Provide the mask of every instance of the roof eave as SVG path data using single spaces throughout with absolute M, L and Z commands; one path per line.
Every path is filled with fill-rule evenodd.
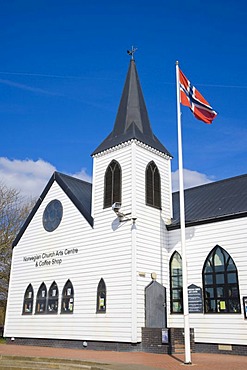
M 185 227 L 189 227 L 212 223 L 223 221 L 231 220 L 232 219 L 236 219 L 240 218 L 247 217 L 247 211 L 244 212 L 231 214 L 218 216 L 205 219 L 197 220 L 186 221 L 185 223 Z M 178 223 L 171 223 L 171 224 L 166 226 L 169 231 L 177 229 L 180 229 L 180 222 L 176 222 Z

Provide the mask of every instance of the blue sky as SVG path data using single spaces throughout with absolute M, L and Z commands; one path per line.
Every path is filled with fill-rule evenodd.
M 0 16 L 0 43 L 1 47 L 0 70 L 0 111 L 1 133 L 0 156 L 0 179 L 12 187 L 18 187 L 24 194 L 39 195 L 54 170 L 90 179 L 92 168 L 91 153 L 110 132 L 113 127 L 130 59 L 125 51 L 133 45 L 138 48 L 135 59 L 150 119 L 154 133 L 173 155 L 172 170 L 176 179 L 177 161 L 177 140 L 175 63 L 178 59 L 183 72 L 204 96 L 219 114 L 212 125 L 207 125 L 195 119 L 187 107 L 182 107 L 183 147 L 186 186 L 196 185 L 203 182 L 218 180 L 246 173 L 247 147 L 246 142 L 247 136 L 246 107 L 247 79 L 246 75 L 247 3 L 243 0 L 211 0 L 205 1 L 155 0 L 151 1 L 125 0 L 112 1 L 54 0 L 2 0 Z

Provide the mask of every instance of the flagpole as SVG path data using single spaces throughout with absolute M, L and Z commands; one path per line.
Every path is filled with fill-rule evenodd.
M 190 336 L 189 316 L 188 299 L 187 269 L 186 250 L 185 224 L 185 216 L 184 193 L 183 168 L 182 145 L 181 115 L 180 102 L 180 97 L 179 74 L 179 64 L 177 60 L 176 65 L 176 77 L 177 99 L 177 114 L 178 136 L 178 153 L 179 175 L 179 187 L 180 209 L 180 219 L 181 241 L 182 263 L 183 292 L 183 303 L 184 325 L 184 335 L 185 353 L 185 357 L 184 364 L 191 364 Z

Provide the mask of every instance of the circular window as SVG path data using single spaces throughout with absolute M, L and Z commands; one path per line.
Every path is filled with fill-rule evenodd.
M 62 219 L 63 212 L 63 208 L 61 202 L 58 200 L 52 200 L 46 207 L 43 214 L 43 226 L 46 231 L 51 232 L 55 230 L 59 225 Z

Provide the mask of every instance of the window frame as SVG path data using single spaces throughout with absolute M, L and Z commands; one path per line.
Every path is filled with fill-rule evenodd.
M 170 259 L 169 265 L 170 277 L 170 310 L 171 314 L 183 314 L 183 284 L 182 263 L 182 256 L 176 250 L 172 255 Z M 172 264 L 175 259 L 176 257 L 176 261 L 181 265 L 179 274 L 175 274 L 173 273 Z M 174 287 L 173 282 L 175 278 L 179 280 L 176 287 Z M 180 304 L 180 309 L 178 310 L 174 310 L 174 303 L 177 303 L 178 308 Z M 180 296 L 180 298 L 174 298 L 174 292 L 178 292 Z
M 107 295 L 106 286 L 105 282 L 103 278 L 101 278 L 98 284 L 97 291 L 97 296 L 96 309 L 96 313 L 106 313 L 106 301 Z
M 61 314 L 73 314 L 74 308 L 74 290 L 72 282 L 68 279 L 65 284 L 62 293 L 61 310 Z
M 145 183 L 146 201 L 146 205 L 149 206 L 162 210 L 161 203 L 161 179 L 159 170 L 155 162 L 154 161 L 150 161 L 146 167 L 145 176 Z
M 105 172 L 104 183 L 104 208 L 108 208 L 112 206 L 115 202 L 117 202 L 121 203 L 122 193 L 122 172 L 120 164 L 115 159 L 110 162 Z
M 216 245 L 207 256 L 202 271 L 203 288 L 204 306 L 204 314 L 241 314 L 241 307 L 237 266 L 228 252 L 218 245 Z M 220 262 L 223 258 L 223 264 L 216 264 L 216 257 Z M 232 278 L 236 282 L 231 282 Z
M 58 308 L 59 292 L 57 284 L 54 280 L 50 287 L 48 292 L 47 303 L 47 314 L 57 314 L 58 312 Z
M 47 288 L 45 283 L 43 281 L 40 286 L 37 293 L 36 300 L 36 305 L 35 314 L 46 314 L 47 310 Z M 41 311 L 39 305 L 44 305 L 44 309 L 42 310 Z M 44 291 L 44 295 L 43 293 Z
M 31 282 L 26 289 L 25 294 L 24 292 L 23 307 L 22 314 L 25 315 L 32 315 L 33 311 L 34 292 Z M 31 292 L 31 297 L 30 295 Z M 28 308 L 31 307 L 30 309 Z

